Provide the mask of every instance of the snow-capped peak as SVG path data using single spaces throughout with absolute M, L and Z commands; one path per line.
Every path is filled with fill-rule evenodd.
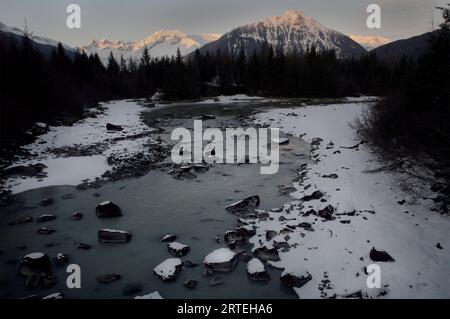
M 252 54 L 256 50 L 260 50 L 267 45 L 276 48 L 281 48 L 285 54 L 294 53 L 302 53 L 314 46 L 318 51 L 325 50 L 334 49 L 339 57 L 360 56 L 366 52 L 362 47 L 347 36 L 341 33 L 324 26 L 312 18 L 306 15 L 302 11 L 296 10 L 288 10 L 283 15 L 270 17 L 262 21 L 251 23 L 237 28 L 227 33 L 217 41 L 208 44 L 200 51 L 206 51 L 215 52 L 219 51 L 223 52 L 227 51 L 231 54 L 238 54 L 243 51 L 246 55 Z
M 393 41 L 389 38 L 380 36 L 375 36 L 355 35 L 349 35 L 349 37 L 360 44 L 364 47 L 369 51 L 386 44 L 391 42 Z
M 163 29 L 154 33 L 148 37 L 142 40 L 134 42 L 127 42 L 120 40 L 110 40 L 106 39 L 94 40 L 87 45 L 80 48 L 88 53 L 97 53 L 102 60 L 106 62 L 111 51 L 117 59 L 122 55 L 126 58 L 140 58 L 145 48 L 147 48 L 151 56 L 158 57 L 176 55 L 178 48 L 183 55 L 191 53 L 196 49 L 207 43 L 218 39 L 221 35 L 209 33 L 194 35 L 190 35 L 178 30 L 167 30 Z

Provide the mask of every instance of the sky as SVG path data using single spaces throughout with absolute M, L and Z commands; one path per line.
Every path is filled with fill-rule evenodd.
M 135 41 L 144 39 L 160 29 L 177 29 L 188 34 L 201 33 L 224 33 L 240 25 L 262 20 L 270 16 L 281 15 L 287 10 L 299 10 L 328 27 L 346 34 L 384 36 L 394 40 L 424 33 L 430 31 L 439 24 L 440 16 L 435 7 L 444 5 L 450 0 L 225 0 L 112 0 L 0 0 L 0 22 L 13 26 L 23 28 L 26 20 L 29 28 L 34 34 L 63 42 L 72 46 L 85 45 L 94 39 L 107 38 L 113 40 Z M 366 9 L 371 2 L 381 6 L 381 29 L 368 29 L 366 25 L 367 14 Z M 81 29 L 69 29 L 66 25 L 67 14 L 66 9 L 70 3 L 78 4 L 81 8 Z

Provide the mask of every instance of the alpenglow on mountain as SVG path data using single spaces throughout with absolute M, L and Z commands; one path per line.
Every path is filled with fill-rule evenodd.
M 249 24 L 236 28 L 225 34 L 219 39 L 203 46 L 199 51 L 203 54 L 207 52 L 214 53 L 219 51 L 223 53 L 227 52 L 232 55 L 240 54 L 241 50 L 247 56 L 251 55 L 255 50 L 260 51 L 266 46 L 271 46 L 274 48 L 282 48 L 284 54 L 291 54 L 295 52 L 301 54 L 305 52 L 310 48 L 314 46 L 318 52 L 328 49 L 334 49 L 338 57 L 342 58 L 347 57 L 358 57 L 367 52 L 362 46 L 344 34 L 328 28 L 299 11 L 290 10 L 281 16 L 271 17 L 263 21 Z
M 91 41 L 89 44 L 80 48 L 88 53 L 97 53 L 102 61 L 106 63 L 111 51 L 117 60 L 122 54 L 126 59 L 130 57 L 140 59 L 146 46 L 150 55 L 154 57 L 172 56 L 176 55 L 178 48 L 183 56 L 192 52 L 196 49 L 209 42 L 218 39 L 220 35 L 210 33 L 194 35 L 189 35 L 177 30 L 160 30 L 144 40 L 133 42 L 127 42 L 119 40 L 110 40 L 104 39 Z

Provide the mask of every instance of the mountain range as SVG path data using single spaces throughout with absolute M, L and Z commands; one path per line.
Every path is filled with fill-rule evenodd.
M 425 52 L 433 32 L 426 33 L 415 37 L 390 42 L 390 39 L 384 37 L 355 35 L 347 35 L 328 28 L 299 11 L 291 10 L 280 16 L 276 16 L 238 27 L 222 35 L 212 33 L 196 34 L 191 35 L 177 30 L 161 30 L 142 40 L 137 41 L 107 40 L 109 39 L 92 40 L 89 44 L 76 48 L 63 44 L 69 56 L 78 51 L 84 50 L 88 53 L 97 53 L 105 65 L 111 52 L 117 59 L 121 57 L 139 59 L 146 47 L 152 57 L 159 57 L 176 55 L 178 49 L 183 56 L 189 55 L 198 48 L 201 53 L 227 52 L 233 55 L 243 53 L 247 56 L 265 47 L 270 46 L 277 50 L 281 49 L 286 54 L 296 52 L 300 54 L 314 46 L 317 50 L 334 49 L 340 58 L 351 57 L 358 57 L 370 51 L 377 55 L 380 60 L 393 63 L 400 60 L 403 55 L 417 59 Z M 44 56 L 49 56 L 53 49 L 57 46 L 58 42 L 47 38 L 29 34 L 33 44 Z M 0 23 L 0 39 L 13 39 L 20 45 L 26 31 Z
M 189 35 L 177 30 L 161 30 L 142 40 L 134 42 L 127 42 L 120 40 L 107 40 L 109 39 L 93 40 L 87 45 L 80 48 L 88 53 L 97 53 L 102 61 L 106 62 L 111 52 L 112 52 L 116 59 L 122 56 L 127 59 L 130 57 L 135 58 L 140 58 L 145 48 L 147 48 L 151 56 L 156 57 L 169 56 L 176 55 L 178 48 L 183 56 L 188 54 L 201 47 L 207 43 L 218 39 L 220 35 L 212 33 Z

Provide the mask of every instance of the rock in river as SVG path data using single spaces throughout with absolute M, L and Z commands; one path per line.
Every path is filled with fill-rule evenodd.
M 205 257 L 203 264 L 208 267 L 215 271 L 226 272 L 230 271 L 234 269 L 238 262 L 237 254 L 228 248 L 221 248 L 212 252 Z
M 50 275 L 52 271 L 51 261 L 48 255 L 40 252 L 36 252 L 25 255 L 21 260 L 19 270 L 19 275 L 27 277 L 33 275 L 43 276 Z
M 178 258 L 169 258 L 157 266 L 153 269 L 154 274 L 160 278 L 164 281 L 168 282 L 173 281 L 176 279 L 177 274 L 181 271 L 183 264 L 183 262 Z
M 50 228 L 45 227 L 41 227 L 43 228 L 38 229 L 37 233 L 40 234 L 45 235 L 49 235 L 55 232 L 55 230 Z
M 312 279 L 312 278 L 311 274 L 304 269 L 300 267 L 295 268 L 289 271 L 285 270 L 281 275 L 280 279 L 283 284 L 289 287 L 294 287 L 299 288 L 306 284 L 306 283 Z
M 127 243 L 131 240 L 132 236 L 130 232 L 118 230 L 104 229 L 102 229 L 98 231 L 98 238 L 100 242 L 109 243 Z
M 56 264 L 59 266 L 63 266 L 67 264 L 69 260 L 69 258 L 68 256 L 63 254 L 64 253 L 58 253 L 56 257 L 55 258 Z
M 260 260 L 256 258 L 253 258 L 248 262 L 247 267 L 247 272 L 250 279 L 257 281 L 265 281 L 270 279 L 270 275 L 267 272 L 264 265 Z
M 186 255 L 190 250 L 190 247 L 186 245 L 182 244 L 178 242 L 172 242 L 167 245 L 168 249 L 171 254 L 177 257 L 182 257 Z
M 394 262 L 395 260 L 385 251 L 379 251 L 377 250 L 373 247 L 371 250 L 369 255 L 372 261 L 379 262 Z
M 97 217 L 102 218 L 114 217 L 118 217 L 122 216 L 122 213 L 120 207 L 110 201 L 106 201 L 101 203 L 96 207 L 96 213 Z
M 268 261 L 278 261 L 280 260 L 277 249 L 275 248 L 268 248 L 264 246 L 265 247 L 256 248 L 253 253 L 257 257 L 261 260 Z
M 189 279 L 185 281 L 183 285 L 184 285 L 184 287 L 191 289 L 195 288 L 197 285 L 197 281 L 193 279 Z
M 168 234 L 164 236 L 159 240 L 162 242 L 172 242 L 176 240 L 177 238 L 178 237 L 174 234 Z
M 70 220 L 77 221 L 81 220 L 83 218 L 83 214 L 78 212 L 75 212 L 75 214 L 74 212 L 70 218 Z
M 8 224 L 8 225 L 15 226 L 13 225 L 18 225 L 32 222 L 33 220 L 33 218 L 31 217 L 24 217 L 13 221 Z
M 44 206 L 48 206 L 53 204 L 54 203 L 54 199 L 50 198 L 45 198 L 41 200 L 41 205 Z
M 37 218 L 36 222 L 39 223 L 41 223 L 51 221 L 56 219 L 56 216 L 51 214 L 44 214 Z
M 97 282 L 104 284 L 108 284 L 114 281 L 118 280 L 122 278 L 122 275 L 118 273 L 110 273 L 112 274 L 107 274 L 101 275 L 96 278 Z
M 244 199 L 229 205 L 224 208 L 229 212 L 236 213 L 240 213 L 248 211 L 254 209 L 258 207 L 260 203 L 260 197 L 257 195 L 253 195 Z

